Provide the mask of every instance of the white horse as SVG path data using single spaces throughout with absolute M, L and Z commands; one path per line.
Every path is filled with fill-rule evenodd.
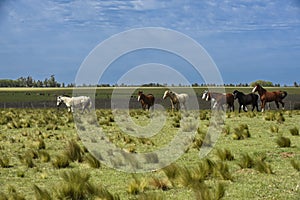
M 179 105 L 181 110 L 183 107 L 186 111 L 187 109 L 186 104 L 189 98 L 188 94 L 184 93 L 180 94 L 178 94 L 175 92 L 168 90 L 166 90 L 163 96 L 163 99 L 166 99 L 168 96 L 170 99 L 170 100 L 172 107 L 172 112 L 174 109 L 176 105 L 176 109 L 179 110 Z
M 89 111 L 92 105 L 92 102 L 90 97 L 84 96 L 72 97 L 62 96 L 58 96 L 57 99 L 57 106 L 59 106 L 63 103 L 67 106 L 68 110 L 68 112 L 74 112 L 74 108 L 80 108 L 82 112 L 84 112 L 86 108 Z

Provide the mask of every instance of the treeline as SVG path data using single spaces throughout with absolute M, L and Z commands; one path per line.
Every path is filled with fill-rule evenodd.
M 49 78 L 45 78 L 42 82 L 42 80 L 34 80 L 31 76 L 25 77 L 21 77 L 15 80 L 7 79 L 0 79 L 0 87 L 74 87 L 75 85 L 74 83 L 70 84 L 60 83 L 55 79 L 55 75 L 51 75 Z M 259 84 L 265 87 L 278 87 L 282 86 L 279 84 L 275 84 L 270 81 L 261 80 L 257 80 L 248 84 L 249 83 L 229 84 L 220 85 L 201 83 L 202 84 L 194 83 L 191 86 L 193 87 L 214 87 L 218 86 L 237 87 L 252 87 L 256 84 Z M 169 86 L 190 87 L 190 86 L 191 85 L 180 85 L 182 84 L 176 85 L 172 85 L 156 83 L 149 83 L 147 84 L 143 84 L 142 87 L 165 87 Z M 115 87 L 119 86 L 124 87 L 135 86 L 137 85 L 128 85 L 124 84 L 118 85 L 103 84 L 93 85 L 85 85 L 84 83 L 83 87 Z M 293 86 L 295 87 L 299 87 L 300 83 L 294 82 Z M 283 85 L 283 87 L 287 87 L 287 85 Z
M 62 84 L 60 83 L 56 80 L 54 75 L 52 75 L 48 78 L 43 79 L 45 80 L 36 80 L 31 77 L 32 76 L 25 77 L 21 77 L 15 80 L 7 79 L 0 79 L 0 87 L 65 87 L 65 85 L 63 82 Z

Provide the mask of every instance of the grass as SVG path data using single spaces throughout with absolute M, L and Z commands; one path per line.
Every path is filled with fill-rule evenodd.
M 196 135 L 192 137 L 190 147 L 177 161 L 162 169 L 146 173 L 140 173 L 133 175 L 112 169 L 97 160 L 93 155 L 105 160 L 105 155 L 98 152 L 89 153 L 78 136 L 72 118 L 65 110 L 47 109 L 0 109 L 0 196 L 12 199 L 62 199 L 69 195 L 74 195 L 73 198 L 126 199 L 193 199 L 197 198 L 218 199 L 298 199 L 300 192 L 299 185 L 300 174 L 299 154 L 300 142 L 297 135 L 293 136 L 290 130 L 300 128 L 294 126 L 300 121 L 300 111 L 289 111 L 257 113 L 253 116 L 248 113 L 230 113 L 230 118 L 226 119 L 218 139 L 208 156 L 200 160 L 199 155 L 207 131 L 209 127 L 210 111 L 199 111 L 199 119 L 200 123 Z M 118 127 L 116 120 L 108 110 L 97 110 L 97 122 L 106 121 L 101 126 L 109 140 L 119 147 L 125 149 L 127 153 L 115 161 L 117 166 L 127 163 L 141 167 L 145 164 L 155 165 L 161 161 L 159 156 L 153 152 L 168 144 L 180 128 L 187 130 L 194 130 L 194 124 L 187 123 L 185 127 L 174 127 L 173 123 L 178 123 L 182 116 L 176 113 L 167 113 L 167 125 L 157 134 L 151 137 L 142 139 L 124 134 Z M 131 115 L 136 122 L 140 119 L 148 119 L 147 114 L 133 109 Z M 137 163 L 131 155 L 140 152 L 151 152 L 143 157 L 144 161 Z M 283 148 L 275 142 L 280 137 L 288 138 L 291 144 Z M 244 138 L 237 140 L 233 140 L 233 135 L 240 132 Z M 264 118 L 270 113 L 274 113 L 274 120 L 268 120 Z M 57 128 L 48 128 L 47 124 L 53 124 Z M 281 118 L 280 123 L 275 117 Z M 9 122 L 13 126 L 8 126 Z M 23 125 L 27 123 L 31 126 Z

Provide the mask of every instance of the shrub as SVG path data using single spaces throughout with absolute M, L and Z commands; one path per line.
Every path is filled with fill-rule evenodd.
M 282 136 L 281 136 L 277 138 L 276 143 L 277 143 L 279 147 L 290 147 L 291 146 L 291 142 L 290 139 Z

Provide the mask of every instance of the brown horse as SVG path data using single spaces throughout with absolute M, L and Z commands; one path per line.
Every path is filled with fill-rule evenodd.
M 215 108 L 219 109 L 221 106 L 222 110 L 224 110 L 223 107 L 224 104 L 227 104 L 230 111 L 234 111 L 234 98 L 233 94 L 229 93 L 224 94 L 222 93 L 218 93 L 210 92 L 206 90 L 205 90 L 202 96 L 202 99 L 205 99 L 206 101 L 210 101 L 210 100 L 214 102 L 213 108 Z
M 151 94 L 146 95 L 141 91 L 139 91 L 138 94 L 138 101 L 141 102 L 142 108 L 144 111 L 147 108 L 149 110 L 151 106 L 155 105 L 154 104 L 155 99 L 153 95 Z
M 275 101 L 275 103 L 277 107 L 278 110 L 279 108 L 279 101 L 282 105 L 283 110 L 284 108 L 284 102 L 282 100 L 287 96 L 287 92 L 285 91 L 277 91 L 269 92 L 260 85 L 258 84 L 256 84 L 252 91 L 253 93 L 257 91 L 260 96 L 261 104 L 261 111 L 264 112 L 264 109 L 267 102 L 270 102 Z

